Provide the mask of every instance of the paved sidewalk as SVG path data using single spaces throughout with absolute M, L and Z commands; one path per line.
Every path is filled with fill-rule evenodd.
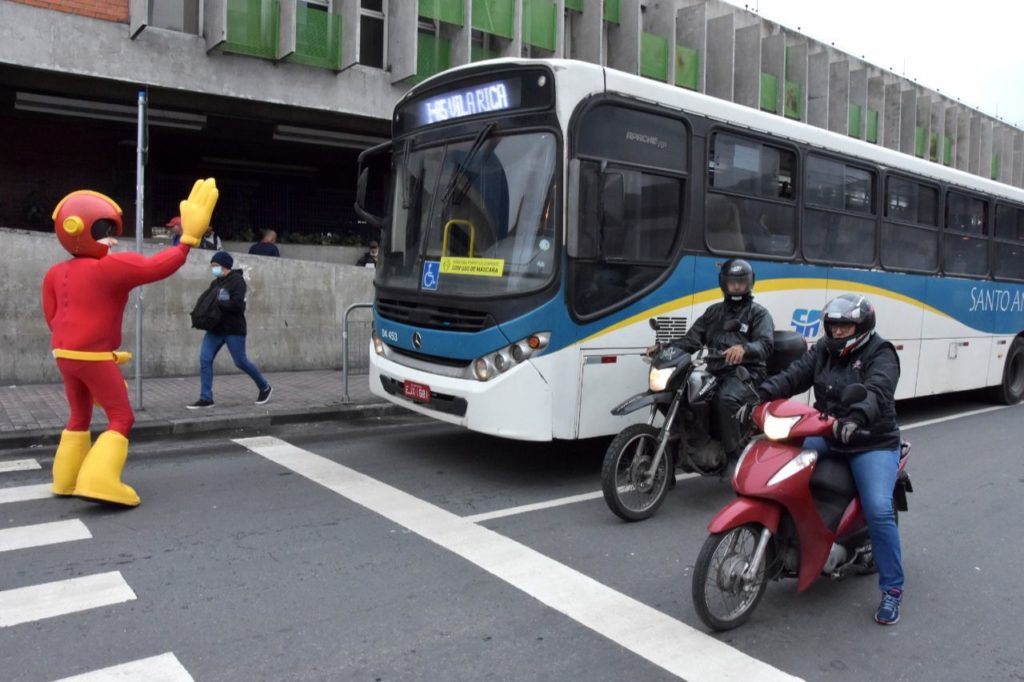
M 270 401 L 264 405 L 254 405 L 257 391 L 251 379 L 245 374 L 216 375 L 214 385 L 215 407 L 190 411 L 185 407 L 198 399 L 199 376 L 143 379 L 143 410 L 135 407 L 135 386 L 129 379 L 129 395 L 135 408 L 136 419 L 131 439 L 144 439 L 168 435 L 241 428 L 259 428 L 274 424 L 354 418 L 372 414 L 397 414 L 405 411 L 370 394 L 366 374 L 349 376 L 349 403 L 344 402 L 342 372 L 334 370 L 324 371 L 270 372 L 264 374 L 274 389 Z M 68 417 L 68 408 L 62 383 L 40 385 L 0 386 L 0 448 L 23 447 L 34 444 L 56 443 Z M 102 431 L 107 422 L 102 409 L 95 407 L 91 429 L 94 434 Z

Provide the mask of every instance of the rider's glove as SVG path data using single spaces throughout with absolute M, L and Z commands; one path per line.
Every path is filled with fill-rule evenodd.
M 853 437 L 854 433 L 863 426 L 857 419 L 849 417 L 836 420 L 833 424 L 833 434 L 836 440 L 840 441 L 843 445 L 848 445 Z

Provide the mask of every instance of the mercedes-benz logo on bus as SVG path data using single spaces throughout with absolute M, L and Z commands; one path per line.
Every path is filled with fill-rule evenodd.
M 421 348 L 422 342 L 422 338 L 419 332 L 414 332 L 412 339 L 413 345 L 417 350 Z

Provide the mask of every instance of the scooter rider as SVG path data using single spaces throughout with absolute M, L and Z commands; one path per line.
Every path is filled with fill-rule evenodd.
M 899 358 L 893 345 L 875 333 L 876 313 L 868 298 L 857 294 L 843 294 L 829 302 L 823 310 L 824 335 L 808 353 L 758 388 L 759 399 L 766 401 L 801 393 L 814 386 L 815 409 L 838 417 L 833 428 L 835 440 L 832 444 L 819 437 L 805 439 L 804 446 L 824 456 L 829 453 L 848 457 L 866 520 L 883 596 L 874 618 L 878 623 L 889 626 L 898 622 L 904 582 L 899 535 L 893 508 L 893 496 L 900 454 L 900 433 L 896 417 L 894 393 L 900 374 Z M 841 394 L 850 384 L 863 384 L 868 396 L 862 401 L 849 406 L 841 403 Z M 749 407 L 741 410 L 739 417 L 749 414 Z
M 720 384 L 712 402 L 713 419 L 724 451 L 728 458 L 737 458 L 745 443 L 742 438 L 742 423 L 735 418 L 738 409 L 749 399 L 750 390 L 736 374 L 735 369 L 741 365 L 745 367 L 755 385 L 766 377 L 766 362 L 772 352 L 774 323 L 767 309 L 753 301 L 752 291 L 755 280 L 755 274 L 750 264 L 743 259 L 730 259 L 721 266 L 718 277 L 724 300 L 709 307 L 683 337 L 674 340 L 669 343 L 691 353 L 705 346 L 724 355 L 725 364 L 713 370 Z

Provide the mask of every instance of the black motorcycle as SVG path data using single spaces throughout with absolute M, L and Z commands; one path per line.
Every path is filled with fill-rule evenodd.
M 649 406 L 650 414 L 647 422 L 626 427 L 613 440 L 607 449 L 602 468 L 602 488 L 605 501 L 615 514 L 626 521 L 638 521 L 651 517 L 663 502 L 668 490 L 675 482 L 675 470 L 707 476 L 722 476 L 729 463 L 720 443 L 711 433 L 711 403 L 719 384 L 716 372 L 725 366 L 722 354 L 703 349 L 692 354 L 674 346 L 658 347 L 651 361 L 647 391 L 633 396 L 614 408 L 612 415 L 626 415 Z M 775 331 L 775 352 L 768 362 L 769 374 L 780 370 L 807 350 L 802 337 L 792 332 Z M 746 369 L 739 365 L 731 371 L 747 384 L 753 397 L 757 394 Z M 743 443 L 747 442 L 753 434 L 753 427 L 749 421 L 744 424 Z M 660 427 L 653 426 L 659 414 L 664 418 Z

